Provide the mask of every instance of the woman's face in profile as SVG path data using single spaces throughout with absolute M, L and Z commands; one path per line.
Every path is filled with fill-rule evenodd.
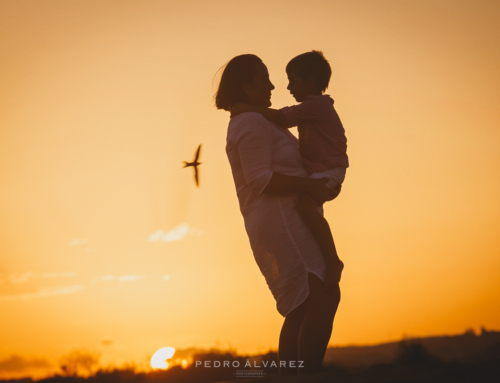
M 243 84 L 244 90 L 248 97 L 248 103 L 252 105 L 267 107 L 271 107 L 271 91 L 276 88 L 274 86 L 270 81 L 269 74 L 267 68 L 263 63 L 259 63 L 257 69 L 256 73 L 251 84 L 245 83 Z

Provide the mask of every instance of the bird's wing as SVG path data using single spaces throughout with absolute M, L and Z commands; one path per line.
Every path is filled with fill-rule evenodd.
M 195 158 L 193 162 L 197 162 L 199 158 L 200 153 L 202 144 L 201 143 L 197 149 L 195 156 Z
M 199 186 L 199 179 L 198 168 L 199 167 L 195 166 L 194 167 L 195 175 L 194 173 L 195 181 L 198 188 Z

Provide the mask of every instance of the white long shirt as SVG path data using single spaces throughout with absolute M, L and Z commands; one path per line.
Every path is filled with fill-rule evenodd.
M 278 312 L 285 317 L 305 300 L 309 294 L 308 271 L 316 274 L 321 280 L 325 280 L 326 267 L 325 260 L 319 247 L 310 230 L 300 218 L 297 208 L 298 194 L 279 196 L 263 193 L 274 172 L 292 176 L 308 177 L 298 147 L 298 141 L 289 131 L 270 122 L 258 113 L 243 113 L 231 119 L 228 128 L 226 150 L 231 167 L 241 211 L 254 257 L 276 301 Z

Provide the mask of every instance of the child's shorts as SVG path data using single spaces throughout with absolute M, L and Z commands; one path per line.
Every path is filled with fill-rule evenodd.
M 334 168 L 319 172 L 315 172 L 310 175 L 310 178 L 329 178 L 327 185 L 331 190 L 342 184 L 345 178 L 346 172 L 346 168 L 340 167 L 336 167 L 338 168 Z

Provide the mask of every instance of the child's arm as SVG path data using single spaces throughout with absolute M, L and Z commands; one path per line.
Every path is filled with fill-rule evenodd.
M 242 103 L 237 103 L 231 110 L 231 118 L 241 113 L 248 112 L 254 112 L 259 113 L 268 120 L 286 128 L 290 128 L 291 127 L 288 121 L 284 115 L 280 110 L 258 106 Z

